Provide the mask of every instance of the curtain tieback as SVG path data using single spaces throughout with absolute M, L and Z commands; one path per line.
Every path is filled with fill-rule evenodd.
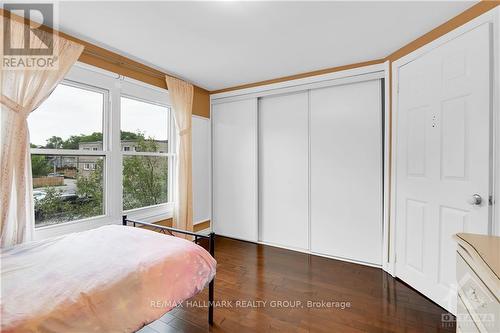
M 191 132 L 191 129 L 189 128 L 185 128 L 187 129 L 184 129 L 180 131 L 179 132 L 179 136 L 183 136 Z
M 30 112 L 25 112 L 26 108 L 4 95 L 1 95 L 0 99 L 0 103 L 4 105 L 8 108 L 20 114 L 24 113 L 28 113 Z

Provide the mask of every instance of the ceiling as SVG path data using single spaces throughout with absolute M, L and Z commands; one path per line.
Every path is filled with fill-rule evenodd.
M 321 69 L 382 58 L 473 5 L 474 2 L 453 1 L 439 2 L 420 1 L 416 2 L 245 2 L 228 1 L 214 2 L 85 2 L 59 2 L 59 29 L 65 32 L 189 81 L 211 91 L 244 84 Z

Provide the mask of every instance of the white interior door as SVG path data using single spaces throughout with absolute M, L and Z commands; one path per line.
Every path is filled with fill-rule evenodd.
M 314 90 L 310 91 L 310 127 L 311 209 L 311 250 L 315 252 L 373 264 L 381 264 L 382 249 L 382 117 L 381 84 L 380 80 L 368 81 Z
M 308 92 L 303 92 L 290 94 L 266 97 L 259 100 L 259 145 L 260 157 L 259 161 L 260 220 L 260 241 L 300 249 L 308 249 L 308 105 Z
M 397 117 L 396 206 L 396 275 L 449 311 L 456 312 L 455 245 L 452 235 L 459 232 L 487 234 L 489 220 L 490 144 L 490 27 L 485 24 L 452 40 L 405 65 L 399 69 L 399 87 Z M 474 205 L 469 202 L 475 194 L 482 198 L 482 203 Z
M 245 240 L 257 241 L 258 237 L 257 164 L 257 98 L 212 105 L 213 161 L 213 211 L 214 231 L 218 234 Z

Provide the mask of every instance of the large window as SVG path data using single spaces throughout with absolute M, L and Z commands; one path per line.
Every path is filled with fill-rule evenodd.
M 67 77 L 41 106 L 28 117 L 30 136 L 35 218 L 36 227 L 71 225 L 65 222 L 83 222 L 82 226 L 92 223 L 115 222 L 125 213 L 131 216 L 153 222 L 170 216 L 170 184 L 174 156 L 169 148 L 172 143 L 171 114 L 166 91 L 84 67 L 75 66 Z M 42 228 L 45 232 L 51 228 Z M 71 227 L 72 231 L 80 228 Z
M 123 209 L 127 210 L 162 204 L 168 202 L 168 166 L 169 108 L 128 97 L 121 97 L 121 142 L 123 157 Z
M 108 95 L 106 91 L 79 84 L 70 84 L 66 83 L 59 85 L 48 99 L 34 112 L 28 118 L 30 133 L 30 142 L 32 149 L 31 161 L 33 181 L 35 216 L 36 227 L 98 216 L 104 215 L 103 186 L 105 162 L 103 153 L 106 149 L 103 145 L 103 126 L 104 108 Z

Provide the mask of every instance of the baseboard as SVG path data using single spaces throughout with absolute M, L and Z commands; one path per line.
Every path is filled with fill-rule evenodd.
M 272 243 L 259 241 L 258 244 L 265 245 L 297 252 L 313 255 L 326 258 L 342 261 L 351 263 L 358 264 L 375 268 L 382 268 L 382 266 L 380 265 L 362 261 L 341 257 L 329 255 L 312 251 L 305 249 L 295 248 L 281 245 Z
M 259 241 L 251 241 L 237 238 L 220 234 L 215 234 L 218 236 L 224 237 L 240 241 L 256 244 L 279 248 L 291 251 L 312 255 L 325 258 L 337 260 L 370 267 L 375 268 L 382 269 L 381 265 L 360 261 L 355 260 L 346 258 L 328 255 L 323 254 L 304 249 L 289 247 L 272 243 L 265 242 Z

